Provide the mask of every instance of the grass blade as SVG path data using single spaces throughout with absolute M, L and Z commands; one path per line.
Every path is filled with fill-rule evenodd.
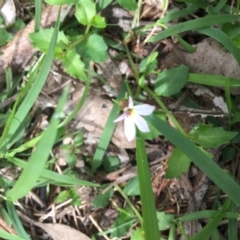
M 149 169 L 145 146 L 144 141 L 140 134 L 136 137 L 136 149 L 137 167 L 141 198 L 143 217 L 143 227 L 145 234 L 145 239 L 152 240 L 159 240 L 160 236 L 159 237 L 158 223 L 156 214 L 155 203 L 152 189 L 150 172 Z
M 236 204 L 240 205 L 240 197 L 239 199 L 240 186 L 235 182 L 231 176 L 224 171 L 209 157 L 194 144 L 172 127 L 170 126 L 162 120 L 158 118 L 152 114 L 153 115 L 144 117 L 157 129 L 173 144 L 178 148 L 198 166 L 200 170 L 206 174 L 209 178 L 233 200 Z
M 211 37 L 221 43 L 234 57 L 238 63 L 239 65 L 240 63 L 240 51 L 229 37 L 223 32 L 217 29 L 212 27 L 207 27 L 209 28 L 197 29 L 197 31 Z
M 13 202 L 26 195 L 34 186 L 42 172 L 47 161 L 49 157 L 49 154 L 55 142 L 57 134 L 58 126 L 60 119 L 64 115 L 63 111 L 64 105 L 67 99 L 67 90 L 65 90 L 62 97 L 60 98 L 59 103 L 55 112 L 51 120 L 48 128 L 43 135 L 43 136 L 29 160 L 26 167 L 21 174 L 18 180 L 12 189 L 7 192 L 7 197 L 13 201 Z
M 6 201 L 6 203 L 9 215 L 12 221 L 13 226 L 16 231 L 20 237 L 21 237 L 26 240 L 30 240 L 29 236 L 28 235 L 23 227 L 21 222 L 17 214 L 14 206 L 12 202 L 8 201 Z
M 109 115 L 108 119 L 106 123 L 100 139 L 96 150 L 92 161 L 92 168 L 91 170 L 93 174 L 100 165 L 101 165 L 103 157 L 111 139 L 113 133 L 116 126 L 116 125 L 114 122 L 114 121 L 117 117 L 118 116 L 119 108 L 118 104 L 114 103 L 114 105 Z M 118 95 L 116 100 L 118 101 L 122 99 L 124 97 L 126 90 L 125 84 L 122 84 L 121 90 L 120 91 Z
M 172 27 L 161 32 L 155 36 L 151 37 L 149 40 L 149 42 L 154 42 L 159 41 L 170 36 L 178 34 L 182 32 L 199 29 L 200 28 L 208 27 L 215 24 L 219 24 L 229 22 L 234 22 L 238 21 L 237 17 L 233 15 L 229 14 L 225 14 L 220 15 L 208 16 L 202 18 L 191 20 L 186 22 L 180 23 Z

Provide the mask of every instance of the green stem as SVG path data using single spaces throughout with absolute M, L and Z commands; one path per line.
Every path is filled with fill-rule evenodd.
M 139 0 L 138 2 L 138 6 L 136 10 L 135 11 L 134 17 L 132 23 L 131 27 L 132 29 L 136 27 L 136 22 L 139 21 L 139 17 L 142 4 L 142 0 Z
M 187 136 L 187 134 L 186 133 L 182 127 L 173 115 L 168 109 L 165 105 L 155 93 L 150 89 L 146 86 L 145 85 L 144 89 L 158 104 L 169 119 L 171 119 L 171 120 L 180 132 L 185 136 Z
M 127 196 L 121 188 L 117 185 L 115 185 L 115 187 L 117 190 L 122 196 L 126 201 L 133 211 L 138 218 L 142 226 L 143 220 L 141 216 L 138 211 L 128 198 Z

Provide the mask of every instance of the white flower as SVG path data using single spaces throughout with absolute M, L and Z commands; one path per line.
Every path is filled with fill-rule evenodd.
M 133 101 L 131 97 L 129 95 L 128 106 L 129 107 L 125 107 L 123 111 L 124 111 L 123 114 L 118 117 L 114 122 L 118 122 L 124 120 L 124 133 L 128 141 L 134 140 L 136 133 L 135 124 L 141 132 L 150 132 L 150 130 L 146 121 L 142 116 L 146 116 L 151 114 L 154 111 L 155 107 L 148 104 L 143 104 L 135 106 L 133 106 Z

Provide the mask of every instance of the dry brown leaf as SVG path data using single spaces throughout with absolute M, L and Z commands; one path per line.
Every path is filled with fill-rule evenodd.
M 24 214 L 19 211 L 17 211 L 18 214 L 21 218 L 22 219 L 27 222 L 43 229 L 53 240 L 80 240 L 78 239 L 85 240 L 91 240 L 89 237 L 77 230 L 66 225 L 60 224 L 46 224 L 38 222 L 35 221 L 31 219 Z
M 172 50 L 162 62 L 162 66 L 171 66 L 175 63 L 184 64 L 189 67 L 191 72 L 209 74 L 219 75 L 226 76 L 238 79 L 240 79 L 240 69 L 238 64 L 232 54 L 226 51 L 223 46 L 213 39 L 207 38 L 201 42 L 196 45 L 197 50 L 193 53 L 189 53 L 181 49 L 179 45 Z M 233 89 L 232 94 L 239 94 L 239 90 Z
M 111 110 L 113 106 L 113 102 L 103 96 L 100 96 L 90 91 L 89 95 L 80 111 L 77 116 L 77 120 L 76 129 L 80 129 L 83 128 L 87 129 L 90 133 L 98 138 L 100 138 L 106 123 Z M 117 147 L 122 148 L 135 148 L 135 141 L 128 142 L 124 134 L 123 125 L 121 121 L 117 126 L 113 135 L 112 141 Z M 82 89 L 78 89 L 73 96 L 73 105 L 75 105 L 80 99 L 82 95 Z
M 91 240 L 89 237 L 77 230 L 66 225 L 58 224 L 47 224 L 39 223 L 35 222 L 35 225 L 41 228 L 46 232 L 47 232 L 49 236 L 55 240 Z
M 15 70 L 19 68 L 19 67 L 23 67 L 27 60 L 29 60 L 33 53 L 37 51 L 38 50 L 34 49 L 30 42 L 28 37 L 29 33 L 35 32 L 34 31 L 34 20 L 33 20 L 23 29 L 18 32 L 14 37 L 14 39 L 6 45 L 1 48 L 0 50 L 2 53 L 0 56 L 0 85 L 5 82 L 4 81 L 4 72 L 6 68 L 10 66 Z M 50 6 L 46 8 L 43 11 L 41 23 L 42 27 L 47 27 L 51 26 L 54 22 L 56 22 L 59 7 L 57 6 Z M 61 17 L 67 9 L 67 5 L 63 5 L 61 9 Z

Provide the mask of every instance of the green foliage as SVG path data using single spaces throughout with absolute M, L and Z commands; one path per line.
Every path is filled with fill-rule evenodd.
M 171 214 L 167 214 L 164 212 L 157 212 L 158 226 L 160 231 L 161 230 L 165 230 L 169 228 L 173 221 L 175 217 L 175 216 Z
M 100 36 L 96 34 L 92 34 L 90 35 L 89 35 L 84 43 L 85 43 L 83 46 L 85 54 L 92 60 L 98 63 L 102 62 L 107 59 L 108 56 L 107 51 L 107 46 L 104 41 L 103 37 Z
M 144 236 L 144 232 L 141 228 L 137 228 L 131 235 L 131 240 L 145 240 Z
M 117 157 L 111 156 L 107 157 L 106 157 L 103 162 L 104 170 L 105 168 L 106 172 L 112 172 L 118 169 L 120 164 L 120 161 L 118 157 L 116 156 Z
M 189 169 L 191 161 L 186 155 L 182 153 L 182 151 L 177 148 L 176 147 L 173 151 L 171 156 L 169 160 L 168 161 L 168 169 L 167 169 L 165 177 L 168 178 L 179 178 L 182 174 L 187 172 Z
M 189 136 L 194 142 L 204 147 L 209 148 L 216 148 L 222 145 L 231 141 L 237 134 L 237 132 L 234 132 L 226 131 L 221 127 L 214 127 L 211 125 L 207 125 L 199 124 L 199 125 L 195 127 L 190 131 Z
M 124 8 L 130 11 L 132 11 L 136 9 L 137 7 L 137 5 L 136 0 L 117 0 L 118 3 Z
M 81 204 L 81 199 L 80 199 L 76 189 L 74 188 L 69 189 L 71 190 L 65 190 L 60 192 L 55 198 L 55 202 L 57 203 L 61 203 L 70 199 L 72 199 L 71 204 L 73 206 L 80 206 Z
M 125 194 L 129 196 L 136 196 L 140 195 L 139 181 L 138 177 L 136 177 L 134 178 L 129 181 L 128 182 L 125 186 L 124 189 Z
M 85 80 L 86 82 L 87 77 L 85 71 L 85 64 L 81 61 L 80 56 L 76 54 L 76 50 L 75 49 L 71 49 L 63 56 L 62 61 L 63 65 L 68 73 L 72 76 L 76 77 L 76 78 Z
M 100 192 L 98 196 L 92 201 L 91 205 L 97 208 L 101 208 L 105 207 L 108 203 L 109 199 L 112 197 L 113 193 L 113 191 L 111 187 L 110 189 L 104 192 L 105 193 Z
M 186 83 L 188 79 L 188 67 L 184 66 L 185 65 L 180 65 L 180 66 L 172 68 L 168 70 L 164 70 L 163 72 L 159 74 L 155 82 L 155 91 L 158 96 L 163 96 L 168 97 L 177 93 L 181 90 L 181 89 Z
M 119 238 L 125 235 L 129 230 L 135 220 L 134 219 L 134 215 L 130 208 L 126 207 L 128 208 L 121 209 L 116 220 L 115 221 L 112 226 L 112 231 L 110 235 L 110 238 Z
M 91 0 L 80 1 L 64 1 L 64 3 L 76 3 L 76 10 L 75 14 L 76 18 L 80 24 L 82 24 L 87 27 L 84 35 L 80 34 L 76 31 L 71 31 L 72 35 L 66 35 L 64 31 L 59 31 L 55 51 L 55 58 L 61 60 L 66 71 L 70 75 L 79 79 L 86 81 L 87 77 L 86 72 L 86 65 L 88 65 L 89 60 L 99 63 L 104 61 L 107 57 L 107 46 L 102 36 L 101 36 L 94 32 L 91 32 L 91 28 L 106 28 L 106 23 L 104 18 L 97 14 L 96 8 L 96 4 Z M 54 28 L 48 29 L 41 29 L 37 32 L 31 33 L 29 36 L 30 40 L 34 47 L 45 53 L 48 51 L 51 37 L 52 37 Z M 49 3 L 59 5 L 61 1 L 49 1 Z
M 147 74 L 152 72 L 157 66 L 157 61 L 158 53 L 156 52 L 154 52 L 146 58 L 143 59 L 140 64 L 139 68 L 139 72 L 142 73 Z
M 53 5 L 58 5 L 69 4 L 76 3 L 79 1 L 77 0 L 45 0 L 46 3 Z

